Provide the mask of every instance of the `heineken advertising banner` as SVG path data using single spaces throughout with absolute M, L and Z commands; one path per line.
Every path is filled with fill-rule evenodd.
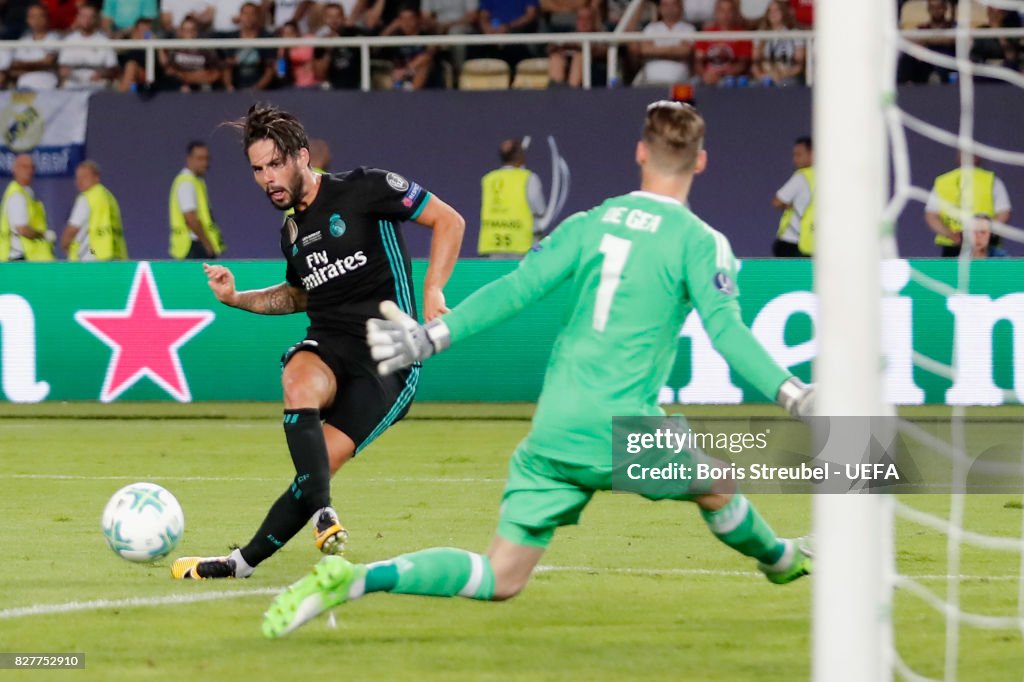
M 124 263 L 7 263 L 0 265 L 0 391 L 6 401 L 80 400 L 117 401 L 142 400 L 279 400 L 280 353 L 304 336 L 306 316 L 261 316 L 225 307 L 214 299 L 198 262 Z M 978 262 L 971 265 L 970 293 L 943 296 L 911 279 L 911 266 L 933 281 L 955 284 L 956 261 L 887 261 L 883 268 L 883 287 L 892 294 L 882 305 L 887 390 L 895 403 L 997 404 L 1020 401 L 1024 386 L 1024 262 L 1009 260 Z M 521 315 L 425 363 L 419 400 L 531 401 L 537 398 L 552 342 L 559 331 L 568 305 L 568 287 L 562 287 Z M 739 276 L 743 317 L 772 356 L 807 381 L 817 348 L 813 329 L 817 312 L 810 261 L 745 261 Z M 680 332 L 678 359 L 661 396 L 663 402 L 702 403 L 762 402 L 767 400 L 734 374 L 712 348 L 696 315 L 691 315 Z M 514 262 L 461 261 L 445 291 L 450 305 L 516 266 Z M 283 281 L 284 263 L 269 261 L 229 261 L 240 289 L 265 287 Z M 955 352 L 961 371 L 955 384 L 945 376 Z M 413 277 L 421 283 L 426 264 L 417 260 Z

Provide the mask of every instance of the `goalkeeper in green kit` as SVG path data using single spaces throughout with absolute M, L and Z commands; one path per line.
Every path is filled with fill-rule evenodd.
M 635 158 L 641 170 L 641 190 L 607 200 L 596 208 L 569 217 L 531 252 L 516 270 L 475 292 L 453 311 L 422 326 L 387 301 L 380 308 L 385 319 L 368 321 L 368 341 L 381 374 L 398 371 L 510 317 L 568 280 L 574 303 L 567 324 L 556 339 L 530 433 L 517 448 L 511 460 L 496 536 L 485 555 L 452 548 L 429 549 L 366 565 L 353 564 L 338 556 L 325 557 L 310 574 L 279 594 L 264 616 L 263 633 L 271 639 L 288 633 L 322 612 L 375 591 L 499 601 L 515 597 L 523 588 L 559 526 L 575 524 L 595 491 L 612 488 L 612 416 L 664 416 L 656 400 L 674 362 L 681 325 L 695 307 L 715 348 L 749 383 L 799 417 L 810 413 L 813 391 L 772 360 L 741 320 L 735 283 L 737 264 L 727 240 L 684 206 L 694 177 L 705 169 L 704 121 L 693 107 L 665 100 L 649 105 Z M 694 501 L 712 533 L 728 546 L 754 559 L 771 582 L 787 583 L 811 572 L 810 549 L 802 539 L 779 539 L 746 497 L 739 493 L 709 489 L 660 494 L 655 498 Z

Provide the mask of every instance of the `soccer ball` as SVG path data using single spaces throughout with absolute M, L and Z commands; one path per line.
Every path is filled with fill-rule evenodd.
M 101 525 L 105 537 L 111 549 L 121 557 L 134 562 L 150 562 L 166 556 L 178 543 L 184 531 L 184 515 L 181 507 L 172 494 L 162 487 L 153 483 L 138 482 L 121 488 L 110 499 L 103 512 Z

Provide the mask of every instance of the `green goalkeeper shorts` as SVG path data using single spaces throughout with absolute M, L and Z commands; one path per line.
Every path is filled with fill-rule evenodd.
M 611 490 L 613 477 L 611 464 L 596 466 L 566 462 L 530 452 L 520 443 L 509 464 L 509 475 L 503 494 L 499 517 L 498 536 L 515 543 L 533 547 L 546 548 L 558 527 L 577 524 L 583 510 L 597 490 Z M 685 490 L 677 486 L 660 490 L 638 491 L 640 496 L 653 500 L 691 500 L 698 496 L 711 492 L 710 487 L 697 489 L 691 486 Z M 608 456 L 595 454 L 594 461 L 600 461 Z

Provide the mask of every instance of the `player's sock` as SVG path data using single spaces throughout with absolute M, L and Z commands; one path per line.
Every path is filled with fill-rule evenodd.
M 723 508 L 713 511 L 701 510 L 701 514 L 712 533 L 725 544 L 743 554 L 757 559 L 764 564 L 772 565 L 781 558 L 786 548 L 785 542 L 779 539 L 767 523 L 745 496 L 736 492 Z
M 355 599 L 367 593 L 380 591 L 407 594 L 448 597 L 459 596 L 485 601 L 490 600 L 494 592 L 495 577 L 488 557 L 454 548 L 434 548 L 403 555 L 393 559 L 368 565 L 365 577 L 355 582 L 349 590 L 349 599 Z
M 254 567 L 273 554 L 304 527 L 309 518 L 305 505 L 294 495 L 295 485 L 294 482 L 273 504 L 256 533 L 247 545 L 240 550 L 247 565 Z
M 323 433 L 319 410 L 310 408 L 284 410 L 284 429 L 287 443 L 296 471 L 296 477 L 292 486 L 292 493 L 305 507 L 307 520 L 315 511 L 330 505 L 330 474 L 327 448 Z

